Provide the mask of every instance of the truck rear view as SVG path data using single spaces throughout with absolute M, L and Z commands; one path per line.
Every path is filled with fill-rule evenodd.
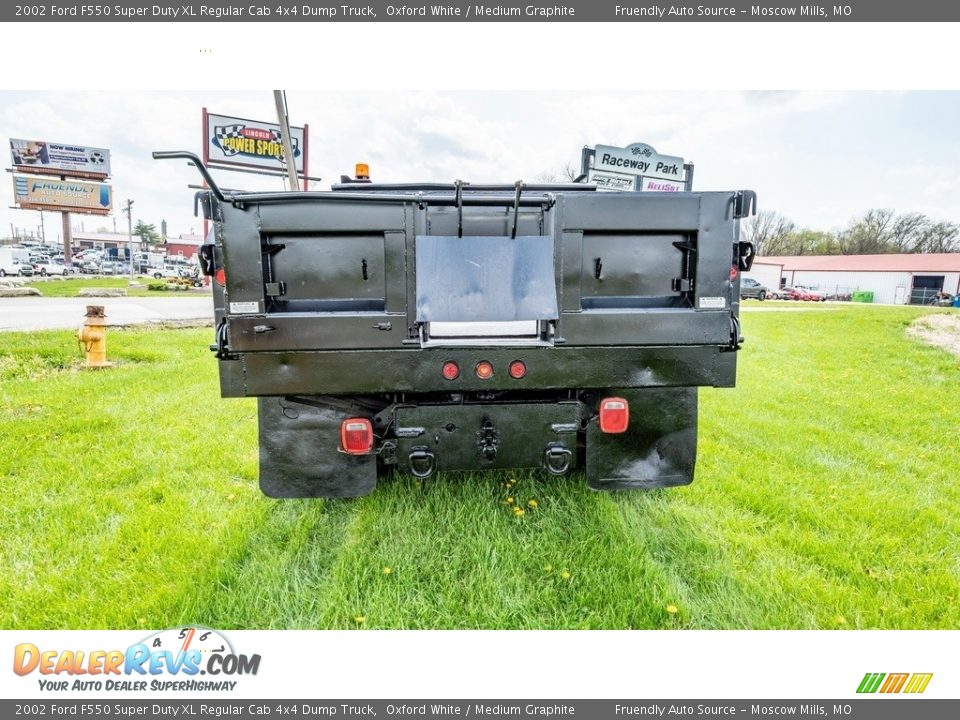
M 697 387 L 733 387 L 739 343 L 739 273 L 751 262 L 752 248 L 738 239 L 738 220 L 756 207 L 753 192 L 597 192 L 592 185 L 400 185 L 344 184 L 328 192 L 223 193 L 212 184 L 198 199 L 214 229 L 200 253 L 203 270 L 214 278 L 215 342 L 223 397 L 258 397 L 261 489 L 271 497 L 352 497 L 371 493 L 381 475 L 396 469 L 424 479 L 444 470 L 538 468 L 557 476 L 581 469 L 593 489 L 650 488 L 688 484 L 693 480 L 697 445 Z

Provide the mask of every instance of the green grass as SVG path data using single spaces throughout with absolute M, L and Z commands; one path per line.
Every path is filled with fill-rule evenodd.
M 373 495 L 354 501 L 271 501 L 256 486 L 257 441 L 254 400 L 220 400 L 208 329 L 110 331 L 109 349 L 119 368 L 84 373 L 71 332 L 0 333 L 0 470 L 4 507 L 0 520 L 0 626 L 8 628 L 156 628 L 192 622 L 220 628 L 350 628 L 406 628 L 957 628 L 960 624 L 960 364 L 955 357 L 907 338 L 905 328 L 923 309 L 803 306 L 803 312 L 746 312 L 737 389 L 701 391 L 699 464 L 693 486 L 664 491 L 599 494 L 586 491 L 582 475 L 557 480 L 522 471 L 509 493 L 522 503 L 534 497 L 540 506 L 517 520 L 503 503 L 507 474 L 449 474 L 432 481 L 424 494 L 406 477 L 387 478 Z
M 36 288 L 44 297 L 78 297 L 78 291 L 83 288 L 121 288 L 127 290 L 127 296 L 136 297 L 177 297 L 184 296 L 188 292 L 171 292 L 149 291 L 146 287 L 147 283 L 153 281 L 152 277 L 140 276 L 137 281 L 145 287 L 138 289 L 130 288 L 128 276 L 116 277 L 74 278 L 61 279 L 41 280 L 25 283 L 26 287 Z

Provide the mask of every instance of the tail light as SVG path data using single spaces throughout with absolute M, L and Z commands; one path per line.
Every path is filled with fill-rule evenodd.
M 225 270 L 222 268 L 216 270 L 215 275 L 215 280 L 219 286 L 225 286 L 226 282 Z
M 526 373 L 526 365 L 521 361 L 517 360 L 512 362 L 509 367 L 509 375 L 515 379 L 520 379 L 524 377 Z
M 599 412 L 599 423 L 601 431 L 608 434 L 619 434 L 623 433 L 627 430 L 629 422 L 629 408 L 628 403 L 625 399 L 614 397 L 601 400 Z
M 492 364 L 487 361 L 481 361 L 477 363 L 475 370 L 476 375 L 479 379 L 484 380 L 488 379 L 493 376 L 494 372 Z
M 369 454 L 373 447 L 373 433 L 372 424 L 368 418 L 350 418 L 343 421 L 341 425 L 341 448 L 346 454 L 359 455 Z
M 460 372 L 457 363 L 452 361 L 443 363 L 441 372 L 444 378 L 449 381 L 455 380 L 459 375 Z

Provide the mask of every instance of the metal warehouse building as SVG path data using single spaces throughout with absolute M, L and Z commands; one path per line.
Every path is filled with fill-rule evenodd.
M 779 286 L 801 286 L 832 294 L 848 294 L 855 290 L 873 291 L 875 303 L 890 304 L 927 304 L 936 293 L 943 291 L 955 295 L 960 293 L 960 253 L 944 254 L 902 254 L 757 257 L 751 275 L 765 285 L 772 286 L 769 281 L 776 277 L 776 266 L 780 267 Z

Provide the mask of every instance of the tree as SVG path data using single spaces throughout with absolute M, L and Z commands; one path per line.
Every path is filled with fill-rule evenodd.
M 960 251 L 960 225 L 947 221 L 929 222 L 917 236 L 916 241 L 910 252 L 923 253 L 946 253 Z
M 536 181 L 549 183 L 552 182 L 573 182 L 579 177 L 580 173 L 579 168 L 572 161 L 568 161 L 562 167 L 553 169 L 539 173 L 536 177 Z
M 795 231 L 796 227 L 792 221 L 774 211 L 762 210 L 742 223 L 742 233 L 744 240 L 752 242 L 757 255 L 772 255 L 789 254 L 789 236 Z
M 139 236 L 142 243 L 146 246 L 155 244 L 159 242 L 160 237 L 154 224 L 145 224 L 142 220 L 138 220 L 133 230 L 134 235 Z
M 894 211 L 889 209 L 871 209 L 855 220 L 839 235 L 840 247 L 842 254 L 874 254 L 892 252 L 892 230 L 894 223 Z

